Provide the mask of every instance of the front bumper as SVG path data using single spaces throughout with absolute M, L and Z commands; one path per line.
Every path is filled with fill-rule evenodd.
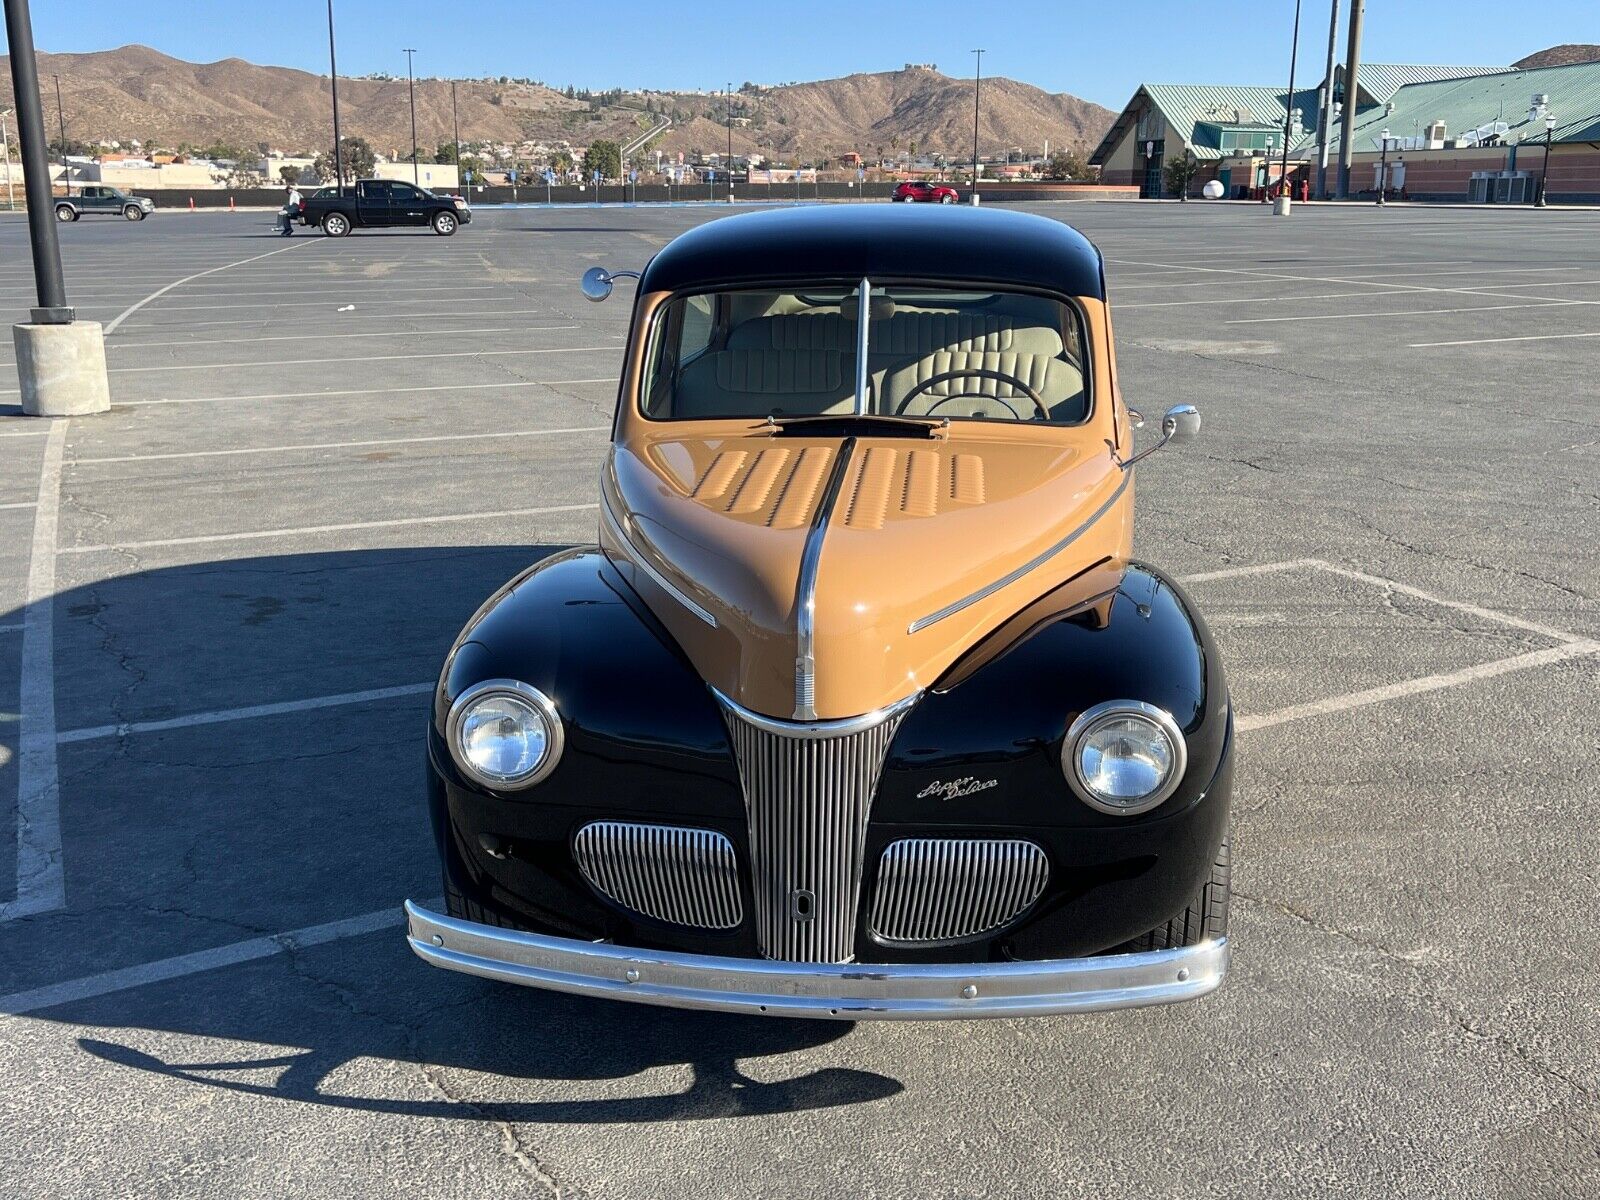
M 1023 962 L 963 964 L 809 964 L 643 950 L 510 930 L 451 918 L 407 902 L 408 940 L 416 955 L 433 965 L 500 981 L 570 993 L 681 1008 L 784 1016 L 846 1019 L 966 1019 L 1107 1010 L 1194 1000 L 1218 988 L 1226 972 L 1230 955 L 1226 938 L 1183 948 L 1143 953 Z

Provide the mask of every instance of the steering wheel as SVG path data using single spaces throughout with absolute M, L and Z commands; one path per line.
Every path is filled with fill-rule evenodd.
M 939 384 L 960 378 L 979 378 L 996 380 L 1010 384 L 1028 398 L 1044 420 L 1051 420 L 1051 414 L 1045 402 L 1038 392 L 1018 377 L 1000 371 L 981 368 L 960 368 L 936 374 L 913 387 L 896 408 L 895 415 L 904 415 L 911 402 L 922 393 Z M 979 392 L 963 392 L 958 394 L 942 398 L 930 407 L 926 415 L 933 416 L 942 405 L 964 399 L 981 399 L 999 404 L 1009 410 L 1016 419 L 1024 419 L 1015 407 L 1003 398 Z

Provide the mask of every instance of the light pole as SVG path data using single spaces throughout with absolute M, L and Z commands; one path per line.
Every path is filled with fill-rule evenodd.
M 330 54 L 330 70 L 334 140 L 334 162 L 338 194 L 342 196 L 344 181 L 342 161 L 342 143 L 338 103 L 336 58 L 335 49 L 333 0 L 327 1 Z
M 66 134 L 59 79 L 59 75 L 53 75 L 54 84 L 57 102 L 61 152 L 63 171 L 63 182 L 65 186 L 67 195 L 71 195 L 70 167 L 68 162 Z
M 1334 106 L 1333 79 L 1337 45 L 1339 6 L 1339 0 L 1332 0 L 1327 57 L 1318 121 L 1318 151 L 1317 196 L 1320 201 L 1330 199 L 1327 177 L 1330 137 Z
M 452 110 L 454 142 L 454 156 L 458 174 L 458 187 L 460 186 L 461 158 L 461 148 L 459 132 L 459 122 L 457 98 L 457 82 L 452 79 L 451 84 Z
M 414 184 L 420 188 L 420 176 L 419 172 L 414 87 L 413 57 L 416 51 L 411 48 L 406 48 L 402 50 L 408 57 L 408 90 L 410 101 L 411 129 L 412 137 L 412 152 L 411 157 L 413 165 Z
M 1378 185 L 1377 206 L 1384 206 L 1388 183 L 1387 166 L 1387 152 L 1389 147 L 1390 135 L 1390 130 L 1386 126 L 1380 133 L 1381 145 L 1381 158 Z
M 15 208 L 13 185 L 9 155 L 9 143 L 5 120 L 15 109 L 0 110 L 0 150 L 4 156 L 8 211 Z
M 1547 194 L 1548 165 L 1554 128 L 1557 122 L 1553 114 L 1546 113 L 1545 118 L 1546 137 L 1541 177 L 1535 207 L 1548 207 Z
M 973 51 L 976 57 L 977 67 L 975 77 L 973 143 L 972 162 L 973 166 L 972 181 L 972 189 L 973 203 L 977 202 L 978 173 L 979 169 L 978 152 L 979 118 L 979 102 L 981 90 L 981 57 L 985 50 L 977 49 Z
M 1289 77 L 1289 86 L 1286 107 L 1284 131 L 1284 141 L 1280 172 L 1280 194 L 1286 197 L 1290 194 L 1287 172 L 1287 166 L 1295 97 L 1294 89 L 1298 47 L 1298 36 L 1301 8 L 1301 0 L 1296 0 Z
M 729 203 L 735 202 L 734 189 L 732 170 L 732 81 L 728 81 L 726 95 L 727 103 L 727 164 L 729 188 Z

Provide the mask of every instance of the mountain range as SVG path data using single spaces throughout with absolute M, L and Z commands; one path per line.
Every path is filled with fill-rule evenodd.
M 38 55 L 48 116 L 56 117 L 53 77 L 59 77 L 68 140 L 94 142 L 136 139 L 168 149 L 217 145 L 315 152 L 332 140 L 329 78 L 323 75 L 229 58 L 214 63 L 192 63 L 137 45 L 93 53 Z M 732 96 L 734 153 L 763 152 L 770 158 L 813 161 L 852 150 L 870 156 L 893 149 L 944 154 L 958 161 L 972 152 L 973 81 L 950 78 L 925 65 L 898 70 L 770 87 L 745 83 Z M 418 143 L 428 150 L 454 138 L 457 119 L 463 142 L 564 145 L 580 150 L 598 137 L 628 141 L 671 119 L 650 147 L 668 154 L 726 150 L 728 99 L 713 93 L 611 92 L 600 96 L 572 95 L 541 84 L 511 80 L 464 80 L 453 82 L 429 78 L 416 81 Z M 1097 104 L 1001 77 L 983 80 L 978 146 L 984 155 L 1049 146 L 1085 152 L 1099 140 L 1115 114 Z M 411 131 L 406 79 L 339 78 L 340 114 L 345 135 L 365 137 L 380 154 L 408 153 Z M 0 86 L 10 95 L 9 60 L 0 56 Z M 57 122 L 46 120 L 51 138 L 57 136 Z

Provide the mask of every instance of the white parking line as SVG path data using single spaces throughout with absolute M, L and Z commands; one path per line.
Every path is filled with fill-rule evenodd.
M 237 456 L 285 452 L 326 450 L 369 447 L 515 438 L 581 433 L 608 432 L 611 426 L 568 427 L 400 438 L 375 439 L 309 444 L 296 444 L 230 449 L 78 458 L 67 461 L 67 467 L 114 463 Z
M 104 332 L 105 337 L 111 336 L 126 319 L 163 295 L 184 284 L 225 270 L 296 249 L 299 245 L 284 247 L 255 256 L 203 270 L 174 281 L 152 292 L 126 309 L 105 325 Z
M 549 311 L 541 308 L 445 310 L 420 314 L 416 317 L 401 314 L 363 311 L 368 307 L 363 304 L 360 311 L 335 313 L 339 323 L 364 320 L 420 319 L 423 315 L 428 320 L 461 319 L 486 316 L 503 317 L 514 315 L 530 315 Z M 127 326 L 131 330 L 149 331 L 167 329 L 182 329 L 270 325 L 276 318 L 264 316 L 253 318 L 239 318 L 203 321 L 143 321 Z M 296 315 L 308 317 L 316 314 L 305 313 Z M 162 308 L 161 313 L 173 311 L 169 308 Z
M 210 403 L 233 401 L 301 399 L 312 399 L 368 395 L 402 395 L 418 393 L 492 390 L 505 390 L 524 387 L 553 387 L 603 383 L 615 384 L 616 376 L 594 378 L 555 380 L 510 380 L 492 383 L 413 386 L 333 390 L 312 392 L 225 395 L 221 396 L 160 398 L 144 400 L 118 401 L 116 407 L 148 406 L 153 405 Z
M 397 354 L 373 356 L 344 356 L 331 358 L 190 364 L 120 367 L 110 368 L 110 373 L 118 374 L 181 371 L 210 371 L 239 368 L 280 367 L 295 365 L 319 365 L 372 362 L 538 355 L 568 353 L 591 353 L 621 351 L 620 343 L 607 346 L 587 346 L 560 348 L 533 348 L 437 352 L 418 354 Z
M 341 532 L 542 515 L 597 509 L 598 503 L 588 503 L 481 512 L 476 512 L 285 528 L 171 538 L 62 547 L 57 551 L 61 554 L 84 554 L 312 535 Z
M 1222 323 L 1229 325 L 1359 319 L 1388 319 L 1427 315 L 1453 314 L 1521 309 L 1556 306 L 1569 306 L 1567 302 L 1558 300 L 1546 300 L 1528 303 L 1423 310 L 1394 310 L 1383 312 L 1342 313 L 1228 320 Z
M 1222 569 L 1180 576 L 1178 582 L 1185 583 L 1205 582 L 1286 571 L 1319 564 L 1319 560 L 1304 558 Z
M 55 591 L 55 558 L 62 466 L 68 421 L 64 419 L 51 422 L 40 472 L 22 626 L 19 713 L 18 790 L 16 812 L 16 888 L 13 900 L 0 904 L 0 921 L 58 909 L 65 904 L 56 741 L 53 616 Z
M 70 744 L 115 737 L 288 714 L 325 708 L 370 703 L 427 693 L 435 686 L 431 681 L 383 688 L 190 714 L 174 718 L 89 727 L 60 732 L 54 737 L 57 744 Z
M 16 502 L 0 504 L 0 510 L 13 510 L 30 509 L 36 507 L 36 501 L 25 501 L 21 502 Z
M 1528 668 L 1546 666 L 1570 659 L 1600 653 L 1600 642 L 1576 640 L 1556 646 L 1449 672 L 1404 681 L 1358 692 L 1293 706 L 1263 714 L 1236 717 L 1236 729 L 1242 732 L 1266 728 L 1289 722 L 1372 705 L 1399 698 L 1438 691 Z
M 1528 335 L 1469 339 L 1408 344 L 1408 348 L 1435 348 L 1498 343 L 1577 339 L 1600 337 L 1600 332 Z
M 397 927 L 404 925 L 404 914 L 397 905 L 379 911 L 272 935 L 268 935 L 15 993 L 0 998 L 0 1014 L 19 1015 L 63 1004 L 129 990 L 151 984 Z M 441 905 L 442 899 L 429 902 L 432 908 Z
M 414 337 L 440 335 L 456 337 L 506 333 L 524 333 L 568 330 L 580 328 L 577 324 L 506 327 L 493 328 L 392 330 L 361 332 L 326 332 L 296 335 L 277 335 L 266 337 L 238 337 L 221 339 L 179 340 L 160 342 L 119 342 L 111 344 L 112 349 L 182 347 L 213 345 L 246 345 L 297 340 L 343 340 L 355 338 L 396 337 Z

